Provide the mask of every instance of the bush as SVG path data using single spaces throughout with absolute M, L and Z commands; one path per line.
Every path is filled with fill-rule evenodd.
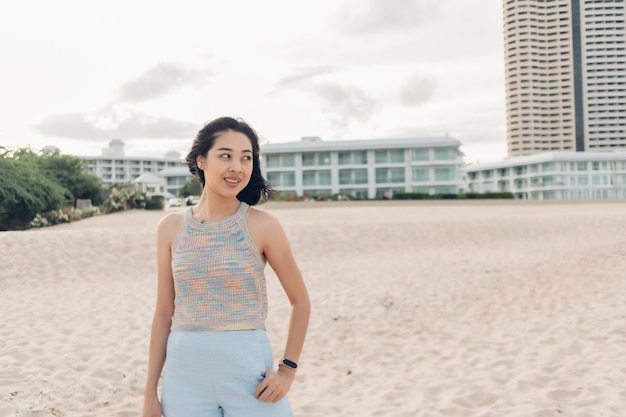
M 145 209 L 148 210 L 163 210 L 165 206 L 165 200 L 163 196 L 152 196 L 152 197 L 146 200 Z
M 27 228 L 31 220 L 35 219 L 37 214 L 59 209 L 64 205 L 66 190 L 41 172 L 36 162 L 30 154 L 9 157 L 5 154 L 0 154 L 0 230 L 19 229 Z
M 456 194 L 437 194 L 431 195 L 424 193 L 397 193 L 392 197 L 397 200 L 407 200 L 430 199 L 447 199 L 445 200 L 454 199 L 513 199 L 514 195 L 509 192 L 492 192 L 478 193 L 470 192 L 472 193 Z
M 91 207 L 84 209 L 76 209 L 72 208 L 68 210 L 55 210 L 43 213 L 38 213 L 35 217 L 29 224 L 30 227 L 37 228 L 55 225 L 63 223 L 68 223 L 74 221 L 78 221 L 82 219 L 94 216 L 100 213 L 98 207 Z
M 431 197 L 429 194 L 425 193 L 414 193 L 410 192 L 402 193 L 399 192 L 394 194 L 393 198 L 399 200 L 413 200 L 426 199 L 430 199 Z
M 513 199 L 514 197 L 513 193 L 509 192 L 491 192 L 479 193 L 471 192 L 465 194 L 465 198 L 470 199 Z
M 131 186 L 123 188 L 119 189 L 117 187 L 113 187 L 110 191 L 108 198 L 104 201 L 105 214 L 131 209 L 146 209 L 146 196 Z

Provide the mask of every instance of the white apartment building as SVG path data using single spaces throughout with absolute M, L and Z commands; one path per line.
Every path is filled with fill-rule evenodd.
M 534 155 L 512 157 L 497 162 L 466 166 L 470 192 L 512 192 L 516 199 L 533 200 L 581 200 L 626 199 L 626 152 L 550 152 Z
M 163 158 L 145 157 L 126 157 L 124 151 L 124 143 L 118 139 L 113 139 L 109 144 L 109 148 L 103 148 L 101 156 L 81 156 L 79 157 L 87 162 L 87 173 L 97 176 L 101 181 L 104 187 L 109 187 L 116 183 L 129 183 L 133 182 L 146 173 L 157 175 L 162 171 L 168 168 L 181 167 L 182 165 L 180 153 L 174 152 L 168 152 Z M 176 196 L 175 188 L 177 187 L 168 185 L 167 191 Z M 183 183 L 178 189 L 182 187 Z
M 304 138 L 299 142 L 264 144 L 261 149 L 261 165 L 265 178 L 281 193 L 314 197 L 320 195 L 344 195 L 359 199 L 390 198 L 397 192 L 416 192 L 430 194 L 454 194 L 465 192 L 466 181 L 459 141 L 449 137 L 428 138 L 323 141 L 318 138 Z
M 503 0 L 507 122 L 507 145 L 509 157 L 553 151 L 582 151 L 626 149 L 626 41 L 625 0 Z

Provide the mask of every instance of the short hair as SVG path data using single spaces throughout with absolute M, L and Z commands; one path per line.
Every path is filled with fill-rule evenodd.
M 241 118 L 227 117 L 220 117 L 205 124 L 196 135 L 193 141 L 190 152 L 187 155 L 185 161 L 190 171 L 200 182 L 204 189 L 205 183 L 204 172 L 197 167 L 197 156 L 206 156 L 207 152 L 212 148 L 218 136 L 222 133 L 229 131 L 233 131 L 241 133 L 248 137 L 251 143 L 253 152 L 253 167 L 249 183 L 237 196 L 238 200 L 242 201 L 252 206 L 258 203 L 261 198 L 265 200 L 274 195 L 275 191 L 265 179 L 262 175 L 260 167 L 260 158 L 259 154 L 260 150 L 258 136 L 252 127 Z

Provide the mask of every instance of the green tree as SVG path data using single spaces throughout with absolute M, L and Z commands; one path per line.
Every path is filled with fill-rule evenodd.
M 85 161 L 79 158 L 68 155 L 60 155 L 58 151 L 53 153 L 44 153 L 40 158 L 40 167 L 43 172 L 58 182 L 61 186 L 67 190 L 66 196 L 68 200 L 85 199 L 90 199 L 94 205 L 101 204 L 103 189 L 98 177 L 85 173 Z
M 18 229 L 26 228 L 28 224 L 37 214 L 61 208 L 65 200 L 66 189 L 50 178 L 40 169 L 37 156 L 32 150 L 28 149 L 19 150 L 13 153 L 9 152 L 6 148 L 0 148 L 0 230 Z
M 194 195 L 198 196 L 202 194 L 202 186 L 200 182 L 194 177 L 188 179 L 188 180 L 180 191 L 180 197 L 186 197 L 190 195 Z

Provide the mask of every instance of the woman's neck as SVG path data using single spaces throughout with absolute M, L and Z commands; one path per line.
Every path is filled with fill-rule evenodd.
M 218 222 L 227 218 L 234 214 L 240 206 L 240 200 L 230 198 L 228 199 L 220 198 L 216 196 L 210 196 L 207 194 L 203 193 L 198 204 L 194 206 L 193 213 L 195 219 L 201 222 L 208 223 L 213 223 Z

